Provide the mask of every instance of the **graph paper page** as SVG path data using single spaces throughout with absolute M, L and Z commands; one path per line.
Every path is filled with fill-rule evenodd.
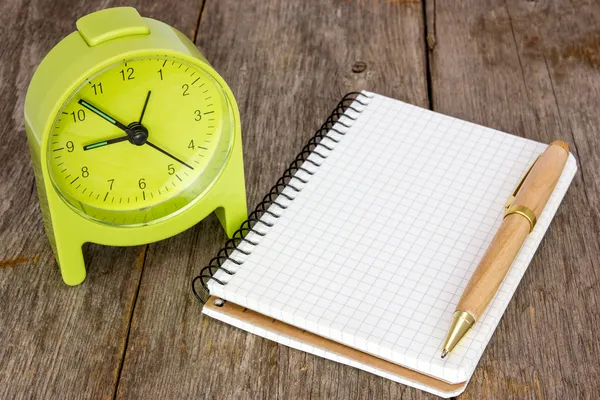
M 504 203 L 524 173 L 546 145 L 466 122 L 372 93 L 364 92 L 355 103 L 333 128 L 344 134 L 331 131 L 317 149 L 302 166 L 309 172 L 299 171 L 274 205 L 255 228 L 260 233 L 250 233 L 247 237 L 255 246 L 245 242 L 223 266 L 229 273 L 220 270 L 215 276 L 223 285 L 214 280 L 208 282 L 211 294 L 311 332 L 451 383 L 463 382 L 469 379 L 545 232 L 576 171 L 575 159 L 571 156 L 554 193 L 497 294 L 482 318 L 445 360 L 440 359 L 440 348 L 456 305 L 466 285 L 502 220 Z

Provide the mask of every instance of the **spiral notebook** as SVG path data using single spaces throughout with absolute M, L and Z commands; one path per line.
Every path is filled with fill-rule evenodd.
M 521 177 L 546 145 L 454 118 L 365 91 L 346 96 L 231 240 L 192 283 L 200 283 L 212 294 L 203 310 L 206 315 L 280 343 L 446 397 L 455 396 L 464 390 L 485 348 L 527 268 L 577 169 L 572 154 L 546 207 L 485 314 L 447 359 L 440 359 L 440 347 L 456 305 L 466 285 L 501 222 L 504 204 Z

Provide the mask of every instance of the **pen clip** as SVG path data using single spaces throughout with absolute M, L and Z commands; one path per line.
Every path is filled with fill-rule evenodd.
M 505 204 L 504 209 L 505 214 L 508 211 L 517 195 L 523 184 L 525 180 L 540 157 L 541 156 L 538 156 L 531 165 L 525 173 L 514 190 Z

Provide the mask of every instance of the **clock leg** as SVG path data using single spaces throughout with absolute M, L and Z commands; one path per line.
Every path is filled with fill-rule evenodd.
M 228 237 L 231 238 L 235 232 L 247 218 L 247 209 L 245 196 L 240 196 L 238 197 L 234 197 L 230 199 L 229 203 L 215 210 L 215 213 L 225 230 Z
M 71 243 L 65 243 L 61 244 L 57 243 L 55 254 L 58 262 L 63 280 L 67 285 L 72 286 L 78 285 L 84 281 L 86 276 L 86 272 L 81 244 Z

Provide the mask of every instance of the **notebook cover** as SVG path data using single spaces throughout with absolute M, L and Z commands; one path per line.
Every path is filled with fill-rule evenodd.
M 204 306 L 203 313 L 216 319 L 252 333 L 259 335 L 296 349 L 309 352 L 321 357 L 332 359 L 338 362 L 356 367 L 355 363 L 362 364 L 359 368 L 393 380 L 437 395 L 445 398 L 456 396 L 464 391 L 469 381 L 457 384 L 452 384 L 398 365 L 295 327 L 227 301 L 221 306 L 215 305 L 215 301 L 220 300 L 212 295 Z M 265 330 L 262 334 L 249 329 L 248 323 L 251 327 Z M 299 346 L 300 343 L 311 346 L 322 352 L 315 352 L 305 346 Z M 331 353 L 339 357 L 328 357 L 326 353 Z M 390 375 L 386 376 L 378 372 L 379 370 Z M 371 367 L 375 370 L 370 370 L 362 366 Z M 283 336 L 289 340 L 284 340 L 278 336 Z M 294 341 L 300 342 L 293 346 Z
M 369 354 L 336 341 L 314 334 L 235 304 L 230 301 L 222 307 L 214 306 L 214 296 L 205 308 L 204 313 L 232 325 L 291 347 L 345 364 L 445 397 L 457 395 L 465 389 L 471 374 L 455 377 L 452 383 L 431 376 L 424 372 L 418 372 L 407 367 L 402 367 L 395 362 L 384 360 L 381 356 Z M 341 134 L 346 134 L 336 130 L 336 124 L 348 108 L 357 111 L 348 104 L 353 99 L 346 95 L 322 127 L 302 150 L 283 176 L 271 190 L 234 236 L 217 255 L 193 282 L 194 293 L 202 301 L 201 297 L 196 290 L 194 283 L 201 282 L 206 290 L 206 281 L 211 279 L 221 285 L 225 284 L 219 280 L 228 275 L 223 274 L 217 278 L 213 276 L 216 271 L 227 271 L 223 265 L 231 259 L 230 255 L 244 242 L 252 244 L 252 240 L 260 241 L 260 234 L 251 228 L 267 214 L 271 214 L 267 209 L 273 204 L 278 204 L 279 196 L 287 197 L 283 191 L 289 184 L 294 172 L 305 171 L 303 163 L 314 164 L 309 157 L 318 145 L 325 146 L 318 142 L 331 131 Z M 559 203 L 576 170 L 574 157 L 570 156 L 569 167 L 562 178 L 564 191 L 558 197 L 557 202 Z M 554 209 L 548 211 L 549 216 L 543 225 L 544 232 L 559 204 Z M 490 330 L 489 337 L 494 332 Z M 522 276 L 523 270 L 517 280 Z

